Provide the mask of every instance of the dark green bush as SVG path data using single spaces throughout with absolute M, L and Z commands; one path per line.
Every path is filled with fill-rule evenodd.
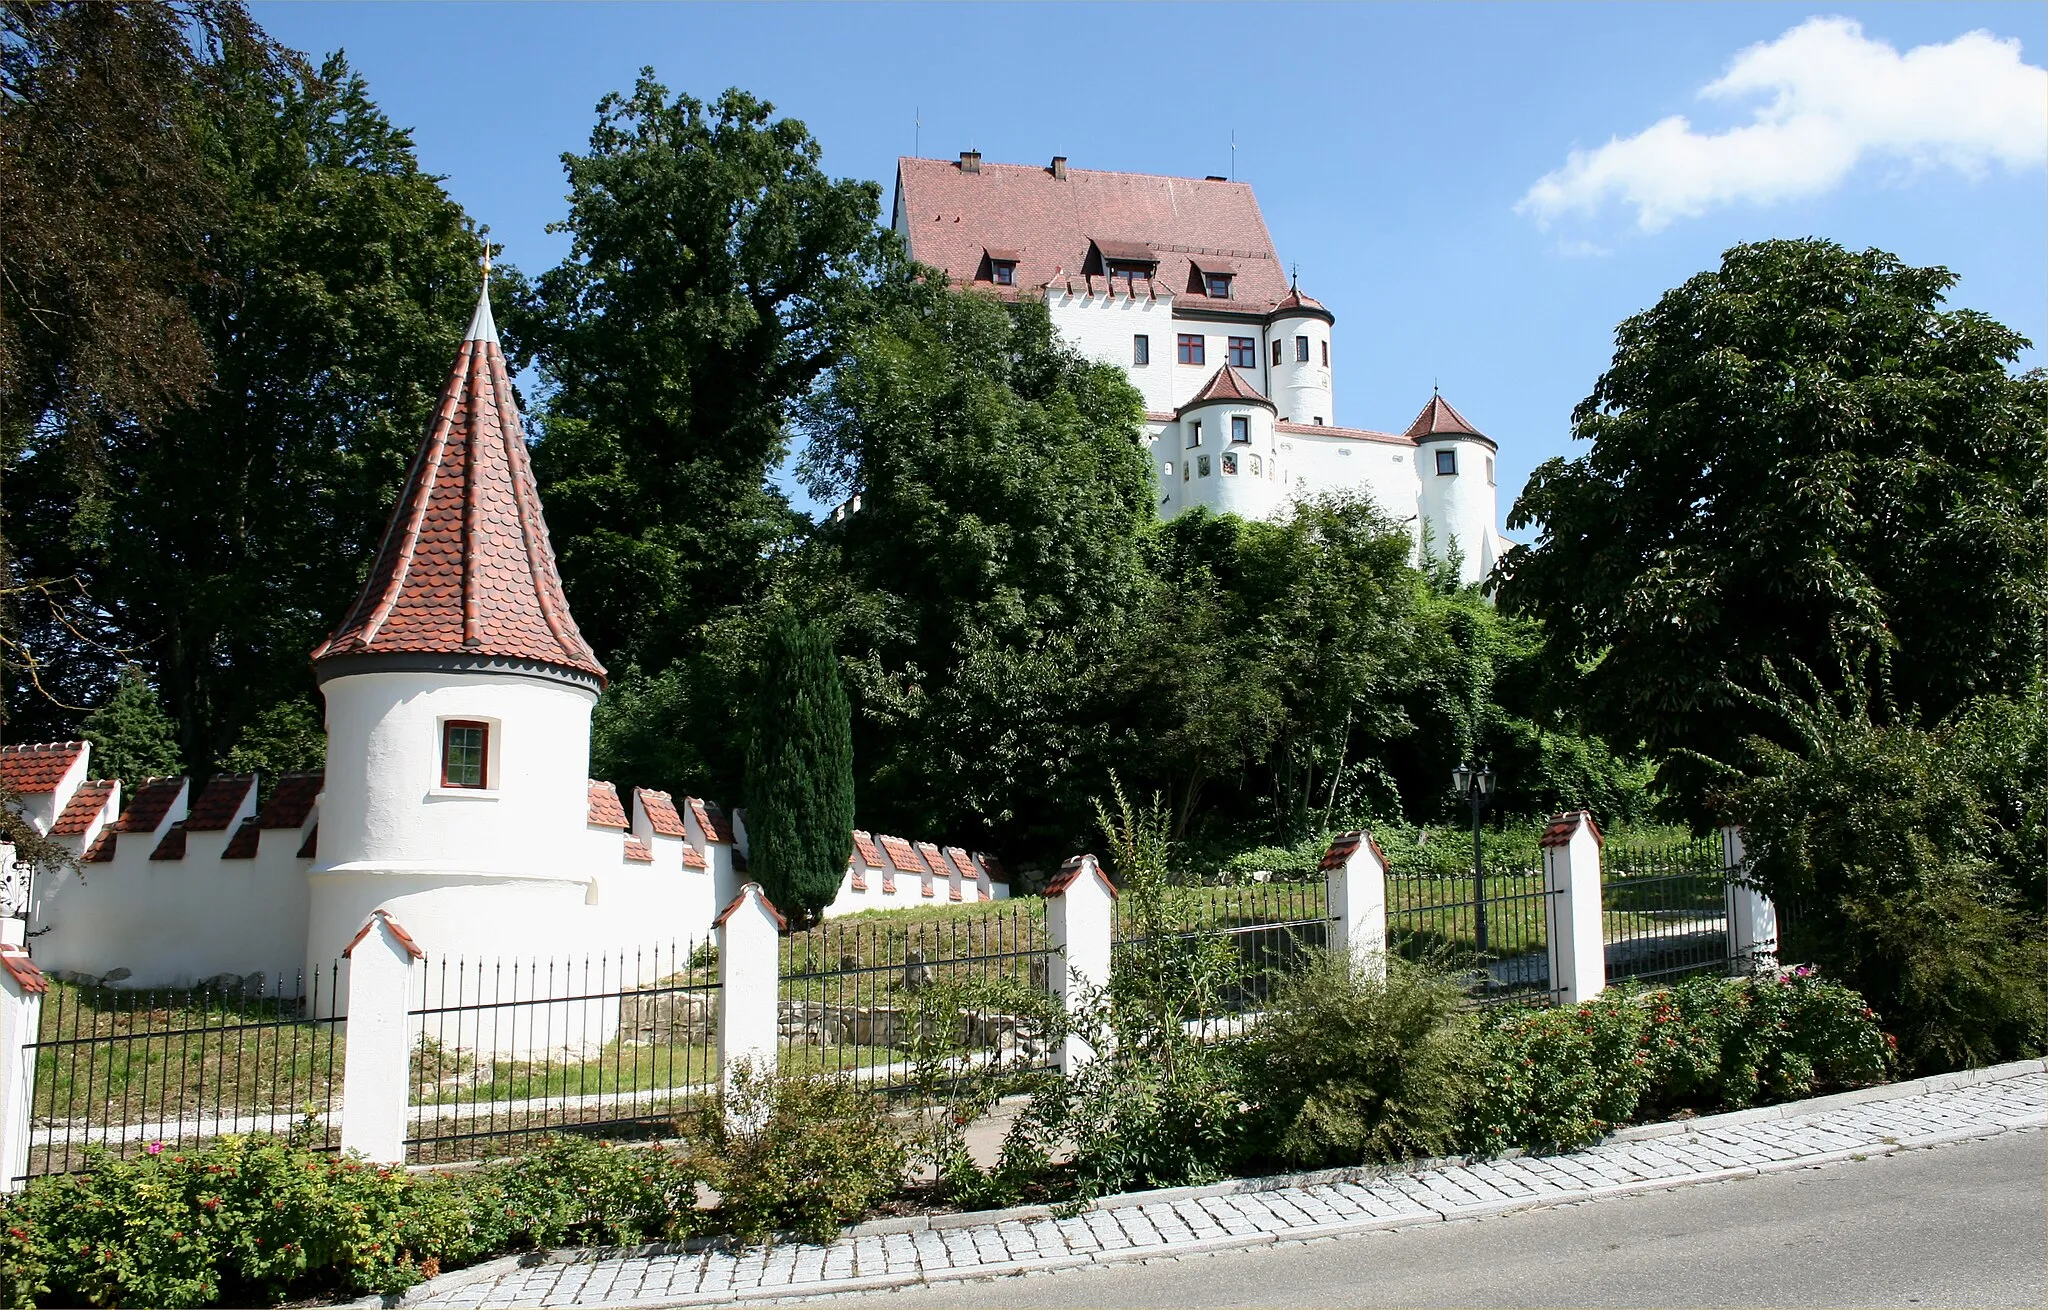
M 793 1232 L 814 1241 L 830 1241 L 843 1224 L 856 1219 L 902 1187 L 907 1153 L 900 1135 L 884 1114 L 881 1099 L 839 1078 L 779 1076 L 744 1065 L 734 1071 L 729 1091 L 693 1111 L 679 1124 L 707 1181 L 719 1194 L 719 1207 L 710 1222 L 742 1242 L 759 1241 L 778 1231 Z
M 1479 1022 L 1461 1009 L 1465 998 L 1457 981 L 1438 972 L 1400 960 L 1387 961 L 1384 976 L 1361 960 L 1332 951 L 1283 989 L 1247 1041 L 1243 1068 L 1254 1149 L 1286 1165 L 1303 1168 L 1449 1154 L 1460 1142 L 1463 1113 L 1476 1089 L 1480 1070 Z
M 468 1222 L 468 1231 L 443 1237 L 444 1263 L 502 1251 L 540 1249 L 569 1244 L 624 1244 L 685 1238 L 700 1230 L 695 1187 L 702 1177 L 693 1162 L 657 1146 L 623 1147 L 579 1137 L 549 1138 L 518 1159 L 494 1162 L 471 1171 L 428 1176 L 460 1199 L 456 1209 Z
M 1487 1050 L 1487 1070 L 1467 1120 L 1467 1150 L 1490 1155 L 1511 1146 L 1544 1151 L 1569 1149 L 1596 1139 L 1635 1112 L 1648 1078 L 1649 1061 L 1641 1046 L 1646 1013 L 1623 992 L 1613 990 L 1577 1007 L 1510 1012 L 1492 1023 L 1481 1039 Z

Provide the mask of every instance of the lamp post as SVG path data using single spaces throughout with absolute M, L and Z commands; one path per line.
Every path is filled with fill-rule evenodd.
M 1494 776 L 1486 764 L 1467 761 L 1459 764 L 1453 771 L 1453 792 L 1465 798 L 1471 809 L 1473 842 L 1473 874 L 1476 952 L 1483 956 L 1487 950 L 1487 936 L 1483 860 L 1481 845 L 1481 817 L 1490 800 L 1494 785 Z

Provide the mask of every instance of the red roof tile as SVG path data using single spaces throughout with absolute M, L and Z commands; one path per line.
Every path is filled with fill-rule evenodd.
M 118 783 L 114 780 L 96 780 L 83 783 L 73 794 L 56 820 L 51 830 L 52 836 L 80 836 L 89 831 L 94 820 L 105 807 L 108 799 L 115 791 Z
M 878 840 L 886 854 L 889 866 L 896 871 L 924 875 L 928 870 L 909 842 L 897 837 L 880 835 Z
M 926 862 L 934 877 L 947 880 L 950 889 L 951 879 L 946 858 L 937 846 L 928 842 L 919 842 L 917 846 L 918 853 Z M 925 887 L 925 895 L 934 895 L 931 884 L 928 880 Z M 956 895 L 951 899 L 959 899 Z
M 896 191 L 912 256 L 962 282 L 975 279 L 989 246 L 1017 253 L 1016 283 L 1021 287 L 1041 287 L 1059 274 L 1102 274 L 1099 258 L 1157 259 L 1156 285 L 1177 291 L 1191 285 L 1194 263 L 1204 256 L 1231 262 L 1237 269 L 1228 303 L 1193 297 L 1198 303 L 1264 312 L 1280 300 L 1289 287 L 1249 184 L 1068 168 L 1062 180 L 1045 167 L 983 163 L 975 173 L 964 173 L 953 160 L 900 158 Z
M 779 928 L 786 929 L 788 925 L 787 919 L 765 894 L 758 884 L 750 883 L 742 887 L 739 894 L 715 917 L 714 926 L 722 926 L 746 899 L 748 890 L 754 891 L 760 898 L 762 904 L 767 909 Z
M 182 823 L 176 823 L 167 828 L 158 844 L 149 857 L 153 861 L 182 860 L 186 853 L 186 829 Z
M 682 850 L 681 862 L 684 867 L 702 870 L 708 868 L 708 863 L 703 854 L 694 847 L 686 844 Z
M 492 323 L 486 289 L 386 530 L 362 593 L 338 629 L 312 653 L 315 662 L 339 656 L 396 653 L 493 656 L 544 663 L 603 680 L 604 670 L 574 622 L 563 593 L 503 355 Z
M 0 947 L 0 968 L 4 968 L 25 994 L 47 994 L 48 986 L 45 976 L 22 947 L 10 944 Z
M 879 847 L 869 833 L 855 829 L 852 835 L 860 858 L 867 866 L 879 868 L 883 866 L 883 856 Z
M 1597 845 L 1604 846 L 1604 836 L 1589 811 L 1581 810 L 1561 813 L 1550 821 L 1545 831 L 1539 838 L 1539 846 L 1545 848 L 1567 846 L 1582 823 L 1589 830 Z
M 221 859 L 254 859 L 258 853 L 261 827 L 260 819 L 251 817 L 242 822 L 223 850 Z
M 975 867 L 969 853 L 960 847 L 948 847 L 945 852 L 947 857 L 958 871 L 963 880 L 978 882 L 980 877 L 979 872 Z
M 0 782 L 17 793 L 36 793 L 54 791 L 64 775 L 86 750 L 86 743 L 78 741 L 29 744 L 0 747 Z
M 1288 292 L 1275 307 L 1276 315 L 1296 311 L 1304 311 L 1334 321 L 1334 316 L 1322 303 L 1300 293 L 1297 287 L 1290 287 Z
M 642 813 L 646 815 L 653 833 L 661 836 L 677 838 L 686 837 L 686 829 L 669 793 L 642 788 L 635 788 L 635 795 Z
M 630 826 L 613 783 L 597 780 L 587 780 L 587 823 L 591 826 L 625 830 Z
M 1192 397 L 1180 407 L 1179 413 L 1209 403 L 1254 403 L 1274 408 L 1272 402 L 1261 394 L 1232 367 L 1226 365 L 1219 368 L 1214 376 Z
M 635 837 L 627 836 L 624 840 L 624 859 L 642 863 L 653 863 L 653 853 L 648 844 Z
M 368 936 L 377 921 L 381 919 L 391 932 L 394 938 L 413 959 L 425 959 L 425 954 L 412 937 L 388 912 L 380 909 L 372 912 L 342 953 L 343 958 L 351 957 L 354 948 Z
M 1046 886 L 1043 894 L 1047 897 L 1062 895 L 1080 880 L 1084 872 L 1091 871 L 1113 900 L 1118 898 L 1118 891 L 1114 884 L 1101 869 L 1099 864 L 1092 855 L 1081 855 L 1070 858 L 1063 863 L 1061 871 Z
M 1275 423 L 1275 432 L 1284 435 L 1300 435 L 1323 436 L 1347 440 L 1361 440 L 1412 448 L 1416 444 L 1414 440 L 1405 436 L 1368 430 L 1295 422 L 1283 419 Z
M 1412 440 L 1421 441 L 1443 436 L 1485 436 L 1439 395 L 1434 395 L 1405 433 Z
M 253 774 L 220 774 L 207 781 L 192 804 L 183 826 L 189 831 L 224 831 L 234 821 L 236 812 L 254 787 L 256 780 Z
M 688 796 L 686 801 L 696 821 L 708 840 L 729 844 L 735 840 L 733 830 L 723 810 L 714 802 Z
M 153 833 L 187 785 L 184 778 L 156 778 L 147 780 L 134 790 L 115 826 L 120 832 Z
M 1326 872 L 1340 868 L 1362 847 L 1369 847 L 1384 871 L 1387 862 L 1383 852 L 1369 831 L 1360 830 L 1336 835 L 1319 863 L 1319 869 Z
M 259 825 L 266 829 L 297 829 L 304 825 L 308 817 L 313 813 L 324 784 L 324 772 L 320 770 L 288 773 L 280 776 L 269 800 L 264 806 L 258 818 Z
M 976 859 L 986 871 L 991 881 L 1007 885 L 1009 881 L 1007 874 L 1000 862 L 993 855 L 985 853 L 977 853 Z
M 116 825 L 111 824 L 104 827 L 84 852 L 83 861 L 90 863 L 110 862 L 114 857 L 116 845 Z

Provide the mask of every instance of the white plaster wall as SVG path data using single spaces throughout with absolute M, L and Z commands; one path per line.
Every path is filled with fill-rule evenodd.
M 1290 315 L 1273 321 L 1267 339 L 1281 342 L 1281 363 L 1271 367 L 1271 344 L 1264 346 L 1273 381 L 1268 393 L 1283 420 L 1335 426 L 1331 369 L 1323 365 L 1324 350 L 1331 340 L 1331 325 L 1318 315 Z M 1299 335 L 1309 338 L 1309 361 L 1297 362 L 1295 337 Z
M 1496 514 L 1497 494 L 1486 473 L 1486 463 L 1495 453 L 1484 443 L 1468 440 L 1432 442 L 1418 447 L 1416 458 L 1420 475 L 1422 516 L 1432 532 L 1432 550 L 1438 558 L 1447 558 L 1453 538 L 1463 553 L 1460 580 L 1468 584 L 1482 580 L 1492 568 L 1497 552 Z M 1455 450 L 1459 462 L 1456 475 L 1436 473 L 1436 450 Z
M 1416 454 L 1413 447 L 1366 439 L 1292 433 L 1279 434 L 1284 469 L 1292 475 L 1295 494 L 1304 496 L 1329 491 L 1356 491 L 1364 493 L 1397 524 L 1406 523 L 1412 533 L 1419 508 L 1419 490 L 1416 479 Z
M 1259 520 L 1278 517 L 1293 494 L 1293 479 L 1275 437 L 1273 415 L 1264 405 L 1206 404 L 1185 414 L 1178 422 L 1161 426 L 1153 440 L 1154 463 L 1163 480 L 1161 514 L 1168 518 L 1197 507 Z M 1251 442 L 1236 445 L 1229 440 L 1233 416 L 1249 419 Z M 1201 422 L 1201 445 L 1190 449 L 1186 444 L 1193 423 Z M 1224 474 L 1222 455 L 1236 454 L 1239 472 Z M 1260 459 L 1260 472 L 1255 478 L 1249 469 L 1252 454 Z M 1201 457 L 1209 459 L 1209 475 L 1201 475 Z M 1168 463 L 1174 466 L 1171 476 L 1162 472 Z
M 1178 330 L 1173 319 L 1170 298 L 1098 294 L 1092 296 L 1049 291 L 1045 299 L 1053 325 L 1061 338 L 1083 356 L 1122 368 L 1143 397 L 1147 411 L 1164 412 L 1175 408 L 1177 394 L 1191 394 L 1200 381 L 1183 393 L 1175 393 L 1175 335 Z M 1150 364 L 1142 367 L 1133 366 L 1133 336 L 1141 334 L 1150 337 Z

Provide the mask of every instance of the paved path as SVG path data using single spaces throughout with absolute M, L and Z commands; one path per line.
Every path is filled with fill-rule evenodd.
M 1741 1177 L 2048 1125 L 2048 1075 L 2038 1060 L 1975 1078 L 1961 1075 L 1805 1103 L 1628 1130 L 1601 1144 L 1569 1155 L 1248 1182 L 1103 1199 L 1085 1213 L 1062 1220 L 1039 1209 L 986 1217 L 962 1216 L 865 1226 L 829 1245 L 789 1245 L 740 1251 L 655 1248 L 633 1252 L 587 1252 L 528 1266 L 504 1261 L 439 1278 L 406 1298 L 406 1306 L 678 1306 L 880 1289 L 1164 1257 L 1433 1223 Z

